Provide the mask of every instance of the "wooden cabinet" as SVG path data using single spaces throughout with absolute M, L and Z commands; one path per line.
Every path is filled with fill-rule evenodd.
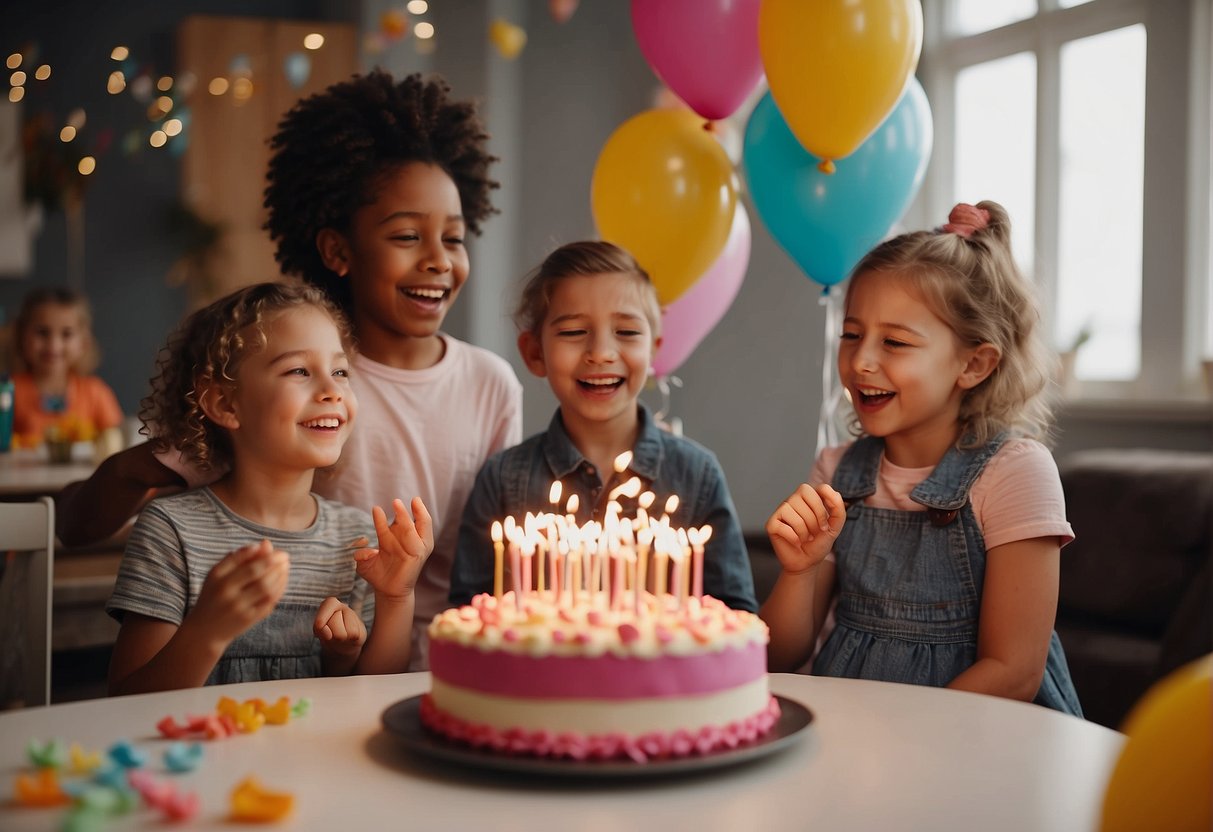
M 197 306 L 250 283 L 273 279 L 280 273 L 273 256 L 274 248 L 264 227 L 263 193 L 271 138 L 282 115 L 300 98 L 318 92 L 358 71 L 357 29 L 352 24 L 203 16 L 188 17 L 178 30 L 179 72 L 191 71 L 197 79 L 189 100 L 191 137 L 183 158 L 183 202 L 198 218 L 221 227 L 221 238 L 189 280 L 191 306 Z M 295 86 L 287 77 L 286 64 L 292 53 L 304 53 L 311 64 L 306 82 Z M 252 83 L 252 93 L 246 98 L 237 97 L 232 84 L 243 73 Z M 320 50 L 306 50 L 303 44 L 305 36 L 316 31 L 326 38 Z M 227 79 L 229 86 L 223 95 L 214 95 L 208 90 L 213 78 Z

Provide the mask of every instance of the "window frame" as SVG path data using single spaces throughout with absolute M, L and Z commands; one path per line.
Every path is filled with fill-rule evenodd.
M 1053 334 L 1055 298 L 1058 285 L 1061 49 L 1066 42 L 1136 24 L 1146 29 L 1146 80 L 1142 250 L 1141 361 L 1138 377 L 1128 381 L 1083 381 L 1082 398 L 1176 400 L 1208 397 L 1201 376 L 1201 359 L 1213 357 L 1213 326 L 1209 313 L 1213 279 L 1213 114 L 1209 103 L 1213 90 L 1213 68 L 1209 55 L 1213 42 L 1213 0 L 1098 0 L 1064 9 L 1054 0 L 1039 0 L 1037 15 L 993 30 L 962 36 L 949 34 L 953 0 L 924 0 L 924 46 L 918 72 L 933 109 L 935 144 L 933 160 L 909 220 L 914 226 L 930 227 L 933 218 L 945 216 L 953 203 L 955 142 L 955 80 L 963 68 L 1026 51 L 1035 53 L 1037 69 L 1034 277 L 1041 292 L 1045 332 Z

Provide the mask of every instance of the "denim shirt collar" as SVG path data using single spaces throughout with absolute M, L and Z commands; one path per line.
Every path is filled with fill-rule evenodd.
M 632 449 L 633 457 L 629 465 L 629 471 L 651 482 L 659 476 L 663 452 L 661 430 L 656 424 L 644 403 L 638 403 L 639 430 L 637 439 Z M 587 461 L 573 443 L 564 426 L 559 407 L 551 419 L 544 440 L 543 455 L 556 480 L 567 476 Z M 610 472 L 604 472 L 603 476 L 607 476 Z

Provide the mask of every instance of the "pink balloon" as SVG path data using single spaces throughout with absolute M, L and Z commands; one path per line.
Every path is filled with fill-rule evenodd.
M 662 343 L 654 357 L 653 368 L 657 377 L 668 375 L 681 366 L 707 335 L 721 320 L 738 294 L 747 270 L 751 246 L 751 224 L 743 204 L 738 201 L 733 222 L 723 250 L 711 267 L 681 296 L 664 309 L 662 315 Z
M 641 51 L 658 76 L 697 113 L 711 120 L 723 119 L 736 111 L 754 89 L 764 74 L 759 50 L 757 25 L 760 0 L 631 0 L 632 25 Z

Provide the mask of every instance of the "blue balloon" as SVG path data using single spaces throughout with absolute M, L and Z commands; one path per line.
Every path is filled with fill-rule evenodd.
M 888 234 L 907 209 L 923 180 L 933 141 L 932 117 L 925 93 L 916 78 L 911 78 L 901 99 L 883 123 L 853 154 L 836 161 L 837 171 L 828 175 L 816 169 L 820 159 L 804 149 L 783 119 L 769 92 L 760 101 L 749 118 L 744 139 L 743 162 L 751 196 L 764 225 L 808 277 L 827 287 L 843 281 L 861 258 Z

